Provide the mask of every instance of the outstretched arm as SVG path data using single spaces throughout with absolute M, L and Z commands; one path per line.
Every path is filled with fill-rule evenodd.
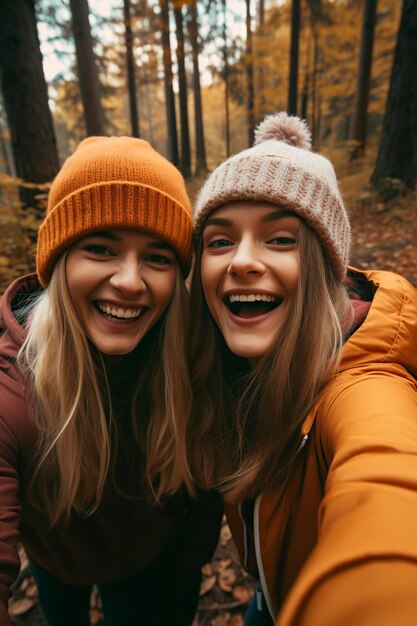
M 317 544 L 294 584 L 277 621 L 278 626 L 383 626 L 389 625 L 415 626 L 417 617 L 417 393 L 414 383 L 406 375 L 402 376 L 392 368 L 391 372 L 377 372 L 346 380 L 335 400 L 324 401 L 317 427 L 321 429 L 321 439 L 329 467 L 324 496 L 319 512 Z

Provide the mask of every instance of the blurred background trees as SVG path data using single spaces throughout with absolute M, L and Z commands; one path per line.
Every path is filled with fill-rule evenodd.
M 415 189 L 417 169 L 417 20 L 417 3 L 412 0 L 404 0 L 393 65 L 391 75 L 389 91 L 385 115 L 380 140 L 376 165 L 372 177 L 373 184 L 377 187 L 385 186 L 387 180 L 400 180 L 407 190 Z
M 0 131 L 2 135 L 2 148 L 5 172 L 10 171 L 6 142 L 10 142 L 13 154 L 15 171 L 18 177 L 33 183 L 45 183 L 54 177 L 58 169 L 58 156 L 52 118 L 48 103 L 48 96 L 43 67 L 36 21 L 34 0 L 0 1 L 0 69 L 2 98 L 6 115 L 2 120 Z M 36 186 L 31 188 L 22 188 L 21 193 L 23 201 L 27 204 L 35 204 Z M 7 119 L 9 134 L 3 134 Z
M 415 187 L 416 171 L 416 2 L 409 0 L 232 0 L 161 0 L 2 0 L 0 7 L 0 172 L 13 173 L 31 183 L 51 181 L 61 162 L 84 136 L 91 134 L 126 134 L 146 138 L 188 176 L 204 173 L 228 155 L 251 145 L 254 128 L 266 114 L 285 109 L 306 119 L 311 129 L 316 149 L 341 148 L 349 160 L 362 157 L 367 143 L 380 149 L 372 182 L 388 177 L 402 180 L 407 189 Z

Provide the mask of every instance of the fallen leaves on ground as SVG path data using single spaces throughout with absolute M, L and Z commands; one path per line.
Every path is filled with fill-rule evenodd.
M 417 287 L 417 201 L 413 195 L 390 203 L 376 202 L 371 199 L 358 201 L 352 205 L 350 211 L 353 241 L 351 263 L 363 269 L 383 269 L 395 272 L 404 276 Z
M 193 626 L 238 626 L 243 623 L 243 618 L 253 593 L 254 586 L 253 581 L 241 566 L 235 545 L 232 539 L 230 530 L 224 519 L 223 521 L 218 547 L 212 561 L 201 569 L 203 577 L 200 593 L 200 598 L 197 615 Z

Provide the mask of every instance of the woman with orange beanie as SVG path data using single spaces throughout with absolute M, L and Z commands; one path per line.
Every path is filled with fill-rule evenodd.
M 257 130 L 255 146 L 227 159 L 212 172 L 197 198 L 195 214 L 196 261 L 191 289 L 192 364 L 196 405 L 190 424 L 190 465 L 201 488 L 218 487 L 225 497 L 228 521 L 245 565 L 258 582 L 256 596 L 247 615 L 247 626 L 271 625 L 284 626 L 414 626 L 417 622 L 417 292 L 404 278 L 388 272 L 347 269 L 351 229 L 331 162 L 311 150 L 310 134 L 303 120 L 282 113 L 266 117 Z
M 190 268 L 192 227 L 190 205 L 181 174 L 146 142 L 139 139 L 94 137 L 84 140 L 63 166 L 50 190 L 47 214 L 38 234 L 37 273 L 18 279 L 7 289 L 0 303 L 0 626 L 10 625 L 7 608 L 10 587 L 20 570 L 16 543 L 19 537 L 27 551 L 38 586 L 40 603 L 50 626 L 83 626 L 89 624 L 89 603 L 92 584 L 99 586 L 106 626 L 154 626 L 191 624 L 196 607 L 201 569 L 215 548 L 221 511 L 215 497 L 191 498 L 195 493 L 185 453 L 185 436 L 191 400 L 185 341 L 188 301 L 184 280 Z

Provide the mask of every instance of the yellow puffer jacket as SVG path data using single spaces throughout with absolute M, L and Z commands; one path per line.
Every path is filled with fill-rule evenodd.
M 345 344 L 339 373 L 326 387 L 317 403 L 305 420 L 300 438 L 304 444 L 293 480 L 286 491 L 258 496 L 254 508 L 255 548 L 260 579 L 268 607 L 278 626 L 417 626 L 417 394 L 415 378 L 417 374 L 417 291 L 404 279 L 388 272 L 370 271 L 363 274 L 377 287 L 372 304 L 364 322 Z M 245 557 L 245 531 L 237 507 L 228 507 L 228 520 L 243 561 Z

